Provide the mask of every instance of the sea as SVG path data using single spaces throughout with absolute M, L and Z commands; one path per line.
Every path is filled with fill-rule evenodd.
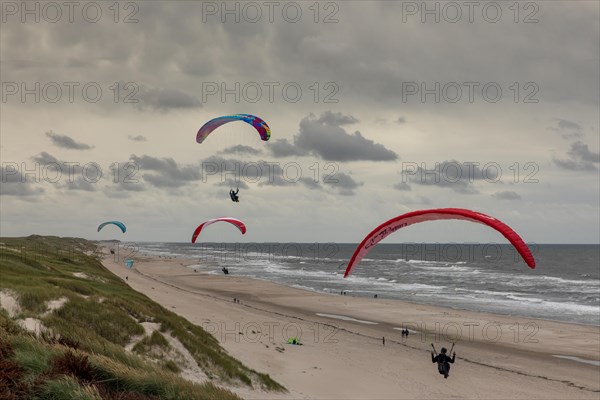
M 223 274 L 222 268 L 226 267 L 232 275 L 264 280 L 321 293 L 383 299 L 396 299 L 414 303 L 441 306 L 464 310 L 489 312 L 524 317 L 600 326 L 600 245 L 543 244 L 529 245 L 537 264 L 535 269 L 530 269 L 510 244 L 423 243 L 379 244 L 370 251 L 347 278 L 343 278 L 346 267 L 356 248 L 357 244 L 322 243 L 136 243 L 137 254 L 165 257 L 181 257 L 191 259 L 189 268 L 213 274 Z

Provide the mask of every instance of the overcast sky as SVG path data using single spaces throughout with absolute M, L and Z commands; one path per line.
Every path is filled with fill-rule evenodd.
M 392 1 L 298 2 L 149 2 L 40 3 L 2 2 L 1 45 L 1 236 L 40 234 L 137 241 L 188 241 L 198 223 L 219 216 L 237 217 L 246 223 L 248 230 L 243 238 L 234 227 L 214 225 L 202 233 L 206 241 L 360 242 L 367 233 L 387 219 L 417 209 L 452 207 L 472 209 L 497 217 L 515 229 L 529 243 L 600 243 L 599 6 L 597 1 L 479 2 L 396 2 Z M 497 232 L 475 224 L 448 221 L 423 224 L 391 236 L 386 242 L 506 242 Z M 201 145 L 195 142 L 196 131 L 211 118 L 238 113 L 256 114 L 271 126 L 271 139 L 265 143 L 251 126 L 238 121 L 217 129 Z M 97 234 L 97 224 L 107 220 L 123 220 L 128 229 L 125 235 L 109 227 Z M 240 187 L 240 203 L 233 203 L 227 194 L 230 188 Z

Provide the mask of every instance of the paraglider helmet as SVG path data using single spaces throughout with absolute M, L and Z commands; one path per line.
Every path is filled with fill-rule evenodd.
M 447 351 L 448 350 L 444 347 L 441 348 L 441 353 L 445 354 Z

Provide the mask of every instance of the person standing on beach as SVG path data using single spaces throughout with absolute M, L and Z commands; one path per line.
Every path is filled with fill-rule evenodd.
M 385 345 L 385 337 L 382 337 L 382 343 L 384 347 Z
M 433 350 L 431 353 L 432 363 L 438 363 L 438 370 L 440 374 L 443 374 L 445 379 L 447 379 L 449 375 L 450 367 L 449 363 L 454 363 L 456 354 L 454 352 L 452 358 L 446 355 L 447 351 L 447 348 L 442 348 L 439 355 L 434 356 Z

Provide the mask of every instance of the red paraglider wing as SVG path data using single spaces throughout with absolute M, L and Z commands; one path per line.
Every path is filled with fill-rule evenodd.
M 466 220 L 486 225 L 491 227 L 501 233 L 514 246 L 530 268 L 535 268 L 535 260 L 529 249 L 520 236 L 507 225 L 495 218 L 481 213 L 465 209 L 451 208 L 439 209 L 421 210 L 407 213 L 392 219 L 380 225 L 365 237 L 355 251 L 345 272 L 344 277 L 348 276 L 354 268 L 370 250 L 374 246 L 390 234 L 400 229 L 413 224 L 429 221 L 449 219 Z
M 246 234 L 246 227 L 243 222 L 237 219 L 233 218 L 225 217 L 220 217 L 222 218 L 217 218 L 206 221 L 198 226 L 194 232 L 192 238 L 192 243 L 196 243 L 196 240 L 203 228 L 213 223 L 222 221 L 224 222 L 228 222 L 236 226 L 240 230 L 242 234 Z

